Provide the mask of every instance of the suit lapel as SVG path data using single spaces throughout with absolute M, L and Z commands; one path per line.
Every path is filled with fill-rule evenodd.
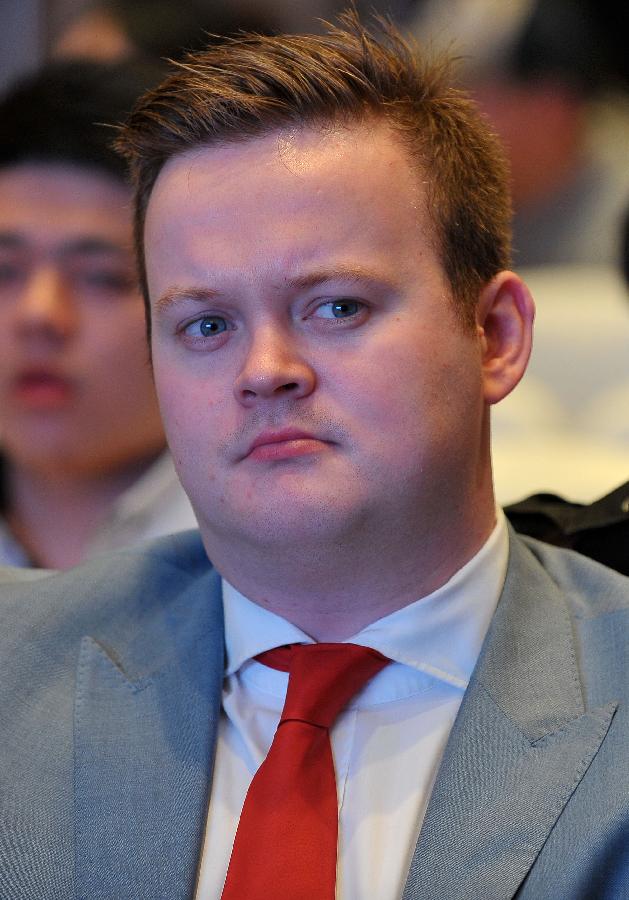
M 150 621 L 142 620 L 136 635 L 124 643 L 123 655 L 92 636 L 83 639 L 77 674 L 75 713 L 75 790 L 77 897 L 93 900 L 131 900 L 142 896 L 142 900 L 177 900 L 192 897 L 203 833 L 220 708 L 220 696 L 223 673 L 223 635 L 220 579 L 213 571 L 199 579 Z
M 403 900 L 460 900 L 481 896 L 486 900 L 513 898 L 558 817 L 602 744 L 615 710 L 614 704 L 586 712 L 576 661 L 571 624 L 563 598 L 554 583 L 519 541 L 512 536 L 509 569 L 503 594 L 449 740 L 411 865 Z

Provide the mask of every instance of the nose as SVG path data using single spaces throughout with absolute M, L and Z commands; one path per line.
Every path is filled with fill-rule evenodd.
M 35 334 L 58 340 L 67 338 L 76 327 L 76 306 L 70 290 L 62 273 L 53 265 L 42 265 L 31 271 L 22 291 L 17 306 L 17 330 L 24 335 Z
M 238 401 L 246 406 L 255 405 L 261 401 L 284 398 L 294 400 L 308 396 L 314 389 L 316 381 L 314 370 L 299 351 L 288 334 L 272 329 L 268 329 L 264 332 L 257 335 L 250 345 L 247 356 L 235 382 L 235 394 Z

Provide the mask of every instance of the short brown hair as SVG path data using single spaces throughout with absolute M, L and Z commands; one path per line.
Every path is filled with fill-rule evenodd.
M 290 35 L 268 36 L 245 33 L 225 40 L 174 64 L 177 70 L 159 86 L 141 99 L 119 136 L 116 146 L 129 162 L 136 192 L 135 230 L 141 281 L 148 309 L 143 240 L 144 221 L 151 192 L 163 165 L 171 158 L 194 147 L 243 141 L 291 127 L 360 122 L 376 116 L 387 122 L 400 137 L 427 183 L 428 211 L 435 230 L 436 246 L 461 318 L 467 324 L 473 323 L 479 291 L 496 273 L 509 266 L 511 205 L 506 165 L 500 145 L 470 99 L 450 83 L 450 60 L 425 58 L 390 25 L 379 22 L 376 35 L 362 25 L 354 11 L 341 15 L 338 26 L 330 25 L 324 35 Z

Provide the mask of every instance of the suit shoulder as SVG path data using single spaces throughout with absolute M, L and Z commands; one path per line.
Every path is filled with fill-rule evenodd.
M 13 633 L 38 626 L 46 630 L 64 619 L 76 621 L 78 627 L 119 613 L 132 617 L 148 607 L 162 604 L 179 595 L 212 569 L 197 531 L 189 531 L 156 539 L 139 547 L 100 555 L 72 569 L 61 572 L 0 567 L 0 605 L 4 622 Z
M 629 616 L 629 578 L 573 550 L 556 547 L 530 537 L 520 535 L 514 539 L 525 545 L 564 595 L 573 615 L 580 618 L 593 618 L 615 612 Z

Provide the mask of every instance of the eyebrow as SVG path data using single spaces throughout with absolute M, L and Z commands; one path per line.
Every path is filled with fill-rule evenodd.
M 131 255 L 131 249 L 108 239 L 99 237 L 85 236 L 69 240 L 58 248 L 57 253 L 62 256 L 74 255 L 93 256 L 106 254 L 124 257 Z M 21 249 L 29 246 L 30 242 L 27 237 L 19 232 L 7 231 L 0 231 L 0 248 L 9 249 Z
M 357 266 L 342 266 L 329 269 L 317 269 L 302 275 L 286 278 L 281 285 L 281 289 L 304 290 L 318 287 L 334 281 L 339 282 L 352 283 L 361 282 L 394 289 L 398 286 L 390 280 L 379 275 L 365 267 Z M 203 303 L 212 302 L 222 295 L 221 291 L 208 288 L 192 287 L 185 287 L 176 285 L 167 289 L 157 300 L 155 306 L 158 313 L 166 310 L 169 306 L 188 301 Z
M 392 286 L 389 279 L 363 266 L 340 266 L 328 269 L 317 269 L 302 276 L 287 279 L 285 284 L 291 288 L 304 290 L 322 285 L 330 282 L 337 281 L 348 283 L 364 282 L 382 286 Z
M 155 308 L 155 312 L 159 313 L 163 312 L 168 308 L 173 305 L 187 301 L 192 301 L 200 303 L 206 303 L 214 300 L 221 295 L 219 291 L 209 289 L 194 287 L 184 287 L 175 285 L 167 289 L 156 301 Z
M 70 241 L 62 246 L 61 251 L 63 255 L 75 254 L 86 255 L 90 255 L 111 254 L 119 256 L 127 256 L 131 254 L 131 248 L 103 238 L 97 237 L 82 237 Z

